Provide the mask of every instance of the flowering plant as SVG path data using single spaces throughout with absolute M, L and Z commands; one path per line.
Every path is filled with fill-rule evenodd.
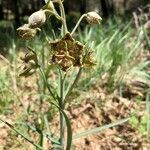
M 48 139 L 52 142 L 53 148 L 56 148 L 70 150 L 72 141 L 72 131 L 70 121 L 65 111 L 65 107 L 66 101 L 72 90 L 80 77 L 83 68 L 87 66 L 94 66 L 95 62 L 92 57 L 91 52 L 89 52 L 85 45 L 76 40 L 75 40 L 73 36 L 82 19 L 86 19 L 88 23 L 93 24 L 99 24 L 102 18 L 95 12 L 90 12 L 83 14 L 72 31 L 69 33 L 66 22 L 66 16 L 62 0 L 45 0 L 46 4 L 39 10 L 33 13 L 28 19 L 28 23 L 22 26 L 17 29 L 19 37 L 24 40 L 29 40 L 35 37 L 38 31 L 41 31 L 40 27 L 46 22 L 48 16 L 54 16 L 62 23 L 61 34 L 61 38 L 53 41 L 49 41 L 49 45 L 51 52 L 51 58 L 49 58 L 49 64 L 53 64 L 58 69 L 59 75 L 58 92 L 54 90 L 54 88 L 49 84 L 48 79 L 45 73 L 46 68 L 43 68 L 39 61 L 40 59 L 35 50 L 29 47 L 28 48 L 28 53 L 22 58 L 23 64 L 21 68 L 20 76 L 26 77 L 30 76 L 37 71 L 40 71 L 44 83 L 50 95 L 53 99 L 53 101 L 48 101 L 52 104 L 59 110 L 60 114 L 60 136 L 58 140 L 54 140 L 52 136 L 46 134 Z M 72 70 L 73 67 L 77 67 L 78 71 L 74 80 L 74 81 L 66 86 L 65 81 L 66 83 L 68 73 Z M 32 144 L 38 149 L 43 149 L 42 144 L 39 145 L 34 143 L 20 133 L 16 132 L 19 134 Z M 55 8 L 55 4 L 59 5 L 60 11 L 60 15 Z M 67 137 L 65 143 L 65 128 L 67 128 Z M 43 131 L 42 134 L 43 136 Z

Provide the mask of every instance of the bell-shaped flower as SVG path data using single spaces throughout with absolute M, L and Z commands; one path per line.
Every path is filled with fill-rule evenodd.
M 86 21 L 87 19 L 88 23 L 93 24 L 100 24 L 100 22 L 102 19 L 100 16 L 100 14 L 99 16 L 96 12 L 92 11 L 93 12 L 88 12 L 86 15 Z
M 28 21 L 30 29 L 31 28 L 37 28 L 41 26 L 45 23 L 46 19 L 46 15 L 44 10 L 40 10 L 35 12 L 30 16 L 29 15 Z
M 26 40 L 32 39 L 36 34 L 37 33 L 37 29 L 31 29 L 29 26 L 29 24 L 25 24 L 17 29 L 19 37 Z

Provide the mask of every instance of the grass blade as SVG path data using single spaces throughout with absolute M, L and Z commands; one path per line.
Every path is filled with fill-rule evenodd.
M 115 122 L 114 123 L 110 123 L 110 124 L 95 128 L 82 132 L 73 136 L 73 140 L 80 138 L 84 136 L 93 135 L 93 134 L 97 134 L 97 133 L 112 127 L 114 127 L 118 125 L 122 124 L 126 122 L 131 118 L 129 116 L 128 118 L 122 119 Z
M 146 105 L 147 119 L 147 138 L 149 141 L 150 137 L 150 97 L 149 93 L 147 93 L 146 98 Z
M 38 132 L 40 134 L 41 131 L 43 135 L 45 137 L 53 143 L 59 145 L 60 143 L 56 138 L 52 137 L 52 133 L 51 135 L 50 130 L 48 134 L 44 132 L 43 132 L 38 129 L 34 126 L 28 123 L 26 125 L 34 132 Z

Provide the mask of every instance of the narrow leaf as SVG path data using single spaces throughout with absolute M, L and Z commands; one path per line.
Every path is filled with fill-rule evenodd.
M 40 131 L 38 130 L 40 129 L 38 129 L 34 126 L 28 123 L 26 124 L 32 131 L 37 132 L 40 134 L 42 132 L 43 136 L 45 137 L 53 143 L 59 145 L 60 143 L 56 138 L 52 137 L 52 136 L 49 132 L 47 135 L 47 133 Z
M 80 133 L 73 136 L 73 140 L 80 138 L 84 136 L 86 136 L 96 134 L 99 132 L 103 131 L 109 128 L 114 127 L 118 125 L 122 124 L 128 121 L 130 117 L 127 118 L 123 119 L 122 119 L 110 124 L 99 127 L 85 131 Z
M 54 103 L 50 102 L 57 107 L 63 115 L 65 119 L 67 128 L 67 141 L 66 150 L 70 150 L 71 149 L 72 139 L 72 131 L 70 121 L 68 117 L 64 111 L 58 106 Z
M 21 131 L 17 130 L 14 126 L 5 121 L 0 118 L 0 122 L 1 121 L 7 125 L 8 126 L 19 135 L 27 141 L 33 145 L 37 148 L 41 150 L 43 150 L 43 148 L 37 144 L 36 144 L 28 137 L 21 133 Z

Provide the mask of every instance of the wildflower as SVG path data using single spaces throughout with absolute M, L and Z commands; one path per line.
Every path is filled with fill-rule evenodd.
M 20 27 L 17 29 L 18 33 L 19 36 L 23 39 L 28 40 L 32 38 L 36 35 L 37 31 L 37 29 L 31 29 L 29 26 L 29 24 L 24 24 L 24 25 Z
M 45 23 L 46 19 L 46 15 L 44 10 L 40 10 L 35 12 L 28 18 L 29 27 L 32 28 L 37 28 L 41 26 Z
M 88 12 L 86 16 L 86 21 L 87 19 L 88 23 L 93 24 L 100 24 L 100 22 L 102 19 L 96 12 L 92 11 L 93 12 Z
M 20 59 L 23 61 L 23 65 L 21 66 L 21 70 L 19 76 L 23 76 L 27 77 L 33 74 L 39 66 L 38 63 L 38 61 L 36 53 L 32 51 L 31 51 L 28 53 L 22 58 Z
M 63 69 L 61 70 L 66 71 L 72 66 L 81 66 L 82 62 L 82 54 L 84 46 L 84 45 L 79 42 L 74 40 L 70 34 L 71 33 L 67 33 L 62 39 L 58 40 L 55 41 L 50 43 L 51 47 L 53 51 L 53 55 L 51 60 L 52 62 L 53 63 L 58 65 Z

